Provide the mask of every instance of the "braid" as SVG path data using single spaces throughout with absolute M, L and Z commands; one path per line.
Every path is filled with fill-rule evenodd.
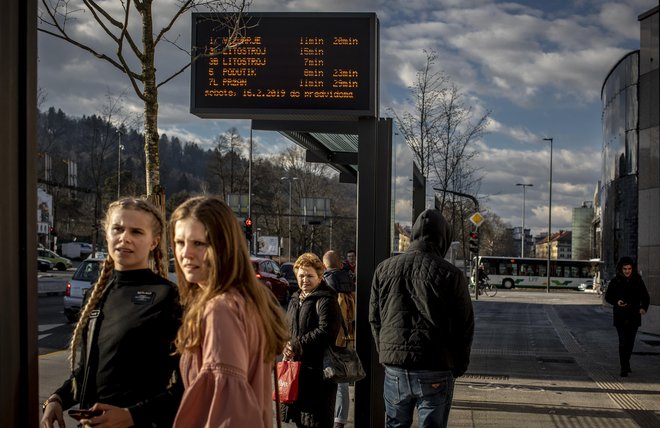
M 164 278 L 167 278 L 168 266 L 167 257 L 163 256 L 166 254 L 167 229 L 165 221 L 160 210 L 149 203 L 147 206 L 152 214 L 158 222 L 158 227 L 155 234 L 160 238 L 158 243 L 152 252 L 154 268 L 157 274 Z
M 154 262 L 156 273 L 162 277 L 166 278 L 168 270 L 167 265 L 165 262 L 165 257 L 163 257 L 162 245 L 160 242 L 153 251 Z
M 111 274 L 114 269 L 114 263 L 111 257 L 109 255 L 104 262 L 102 270 L 96 283 L 93 288 L 89 299 L 82 310 L 77 324 L 74 330 L 70 344 L 70 366 L 72 373 L 75 368 L 75 358 L 77 348 L 81 341 L 83 329 L 87 326 L 91 312 L 95 308 L 103 293 Z

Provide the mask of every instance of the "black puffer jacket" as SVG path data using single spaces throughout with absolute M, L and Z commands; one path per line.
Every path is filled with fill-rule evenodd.
M 608 286 L 605 298 L 607 302 L 613 305 L 613 325 L 624 327 L 637 327 L 641 326 L 641 318 L 640 309 L 648 310 L 650 299 L 647 289 L 641 277 L 637 272 L 636 266 L 631 258 L 623 256 L 617 265 L 617 274 L 615 278 L 611 280 Z M 624 265 L 630 265 L 634 268 L 631 277 L 624 277 L 622 269 Z M 619 299 L 625 302 L 626 306 L 618 306 Z
M 438 210 L 425 210 L 418 218 L 413 227 L 412 242 L 408 250 L 403 254 L 392 257 L 380 263 L 375 272 L 371 288 L 369 320 L 381 363 L 409 369 L 436 370 L 451 370 L 457 378 L 467 370 L 474 330 L 474 316 L 465 276 L 461 271 L 443 258 L 450 244 L 451 229 Z

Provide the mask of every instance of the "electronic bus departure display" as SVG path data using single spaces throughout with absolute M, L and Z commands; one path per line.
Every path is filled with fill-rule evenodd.
M 370 13 L 331 14 L 251 13 L 244 17 L 245 32 L 234 45 L 219 53 L 213 52 L 214 46 L 226 46 L 226 30 L 217 14 L 193 14 L 192 38 L 193 50 L 209 53 L 193 62 L 191 72 L 191 112 L 199 117 L 218 118 L 248 118 L 255 119 L 308 117 L 325 118 L 375 116 L 377 101 L 377 15 Z

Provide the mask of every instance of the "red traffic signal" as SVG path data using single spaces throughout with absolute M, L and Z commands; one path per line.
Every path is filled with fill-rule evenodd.
M 252 226 L 252 222 L 251 218 L 246 218 L 244 222 L 245 226 L 249 227 Z
M 469 251 L 472 253 L 478 254 L 479 250 L 479 237 L 478 232 L 474 231 L 469 233 Z

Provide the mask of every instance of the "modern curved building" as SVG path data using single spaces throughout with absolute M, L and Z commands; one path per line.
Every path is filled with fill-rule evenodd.
M 638 116 L 639 50 L 626 55 L 612 68 L 603 85 L 601 92 L 601 97 L 603 108 L 602 118 L 603 136 L 601 180 L 602 185 L 600 194 L 601 216 L 603 276 L 608 279 L 614 277 L 617 260 L 623 256 L 637 257 L 638 233 Z
M 660 334 L 660 141 L 659 137 L 660 111 L 658 6 L 640 15 L 640 50 L 625 55 L 612 69 L 605 80 L 601 91 L 603 136 L 601 186 L 598 198 L 600 206 L 601 256 L 604 277 L 608 279 L 613 277 L 618 259 L 623 256 L 630 256 L 637 260 L 639 268 L 651 296 L 651 307 L 643 322 L 642 331 Z

